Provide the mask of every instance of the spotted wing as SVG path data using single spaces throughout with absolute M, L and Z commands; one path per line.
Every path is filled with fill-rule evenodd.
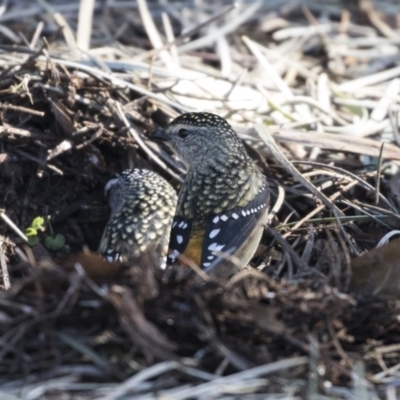
M 127 201 L 125 199 L 121 203 L 117 212 L 112 213 L 103 233 L 100 243 L 98 251 L 110 262 L 129 258 L 139 246 L 139 242 L 143 233 L 140 231 L 141 225 L 141 213 L 142 211 L 138 203 L 134 201 Z
M 245 208 L 238 206 L 228 211 L 212 216 L 206 227 L 203 243 L 201 261 L 201 268 L 206 269 L 219 262 L 215 252 L 225 252 L 228 254 L 234 254 L 262 221 L 263 217 L 266 213 L 269 201 L 269 191 L 266 185 L 261 192 L 259 192 L 253 200 L 249 202 Z
M 169 249 L 168 262 L 173 263 L 178 260 L 178 255 L 183 254 L 189 242 L 192 224 L 192 221 L 178 215 L 174 217 L 174 218 L 171 230 Z

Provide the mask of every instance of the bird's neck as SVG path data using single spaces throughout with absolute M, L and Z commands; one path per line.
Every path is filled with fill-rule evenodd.
M 254 168 L 253 162 L 245 152 L 235 153 L 230 152 L 226 147 L 220 148 L 216 146 L 215 148 L 202 159 L 194 163 L 189 166 L 188 173 L 195 176 L 200 175 L 208 175 L 216 171 L 218 175 L 229 175 L 232 171 L 239 170 L 244 170 Z

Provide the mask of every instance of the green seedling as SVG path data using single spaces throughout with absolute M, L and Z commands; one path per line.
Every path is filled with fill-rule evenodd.
M 56 234 L 55 236 L 50 222 L 50 218 L 47 219 L 47 221 L 42 217 L 39 216 L 34 219 L 29 227 L 26 229 L 25 233 L 28 239 L 28 243 L 30 246 L 34 246 L 38 244 L 40 240 L 38 234 L 46 229 L 45 223 L 47 222 L 50 231 L 50 235 L 46 236 L 44 240 L 44 244 L 46 248 L 53 251 L 57 251 L 61 249 L 65 244 L 65 237 L 61 234 Z
M 31 224 L 26 230 L 25 233 L 28 239 L 28 243 L 30 246 L 34 246 L 39 243 L 39 240 L 38 233 L 45 230 L 44 226 L 45 222 L 44 218 L 39 216 L 34 219 Z
M 45 237 L 44 244 L 46 248 L 53 251 L 57 251 L 61 249 L 65 244 L 65 239 L 64 235 L 60 234 L 58 234 L 54 235 L 54 233 L 50 220 L 50 215 L 47 219 L 47 223 L 50 231 L 50 235 Z
M 56 234 L 55 236 L 49 236 L 45 237 L 44 244 L 46 248 L 53 251 L 57 251 L 61 249 L 65 244 L 65 239 L 64 235 L 60 234 Z

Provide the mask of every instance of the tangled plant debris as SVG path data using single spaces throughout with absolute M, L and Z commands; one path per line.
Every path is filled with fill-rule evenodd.
M 347 4 L 332 0 L 328 2 L 304 1 L 302 8 L 295 2 L 242 2 L 235 8 L 227 4 L 176 2 L 96 2 L 60 1 L 32 3 L 16 0 L 2 10 L 0 36 L 0 261 L 3 289 L 0 294 L 0 394 L 29 399 L 69 397 L 110 399 L 267 398 L 396 398 L 399 366 L 399 245 L 394 237 L 386 247 L 373 249 L 384 236 L 395 235 L 399 225 L 399 47 L 398 4 L 388 1 Z M 272 191 L 271 227 L 267 228 L 252 266 L 223 283 L 180 267 L 157 270 L 151 257 L 127 265 L 109 264 L 95 254 L 109 212 L 103 193 L 104 184 L 116 173 L 128 167 L 145 167 L 160 173 L 178 190 L 185 172 L 182 163 L 166 148 L 148 139 L 149 133 L 183 111 L 212 111 L 228 119 L 240 134 L 250 155 L 269 179 Z M 35 229 L 36 246 L 27 245 L 28 228 Z M 61 234 L 66 243 L 52 248 L 46 237 L 56 240 Z M 38 217 L 51 223 L 34 227 Z

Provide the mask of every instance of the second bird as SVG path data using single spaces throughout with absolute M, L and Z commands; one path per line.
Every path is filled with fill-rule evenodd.
M 177 198 L 175 191 L 167 181 L 155 172 L 144 169 L 124 170 L 119 176 L 107 182 L 105 190 L 111 210 L 110 218 L 103 234 L 99 248 L 99 252 L 109 261 L 119 261 L 124 262 L 139 259 L 146 254 L 153 258 L 161 267 L 165 267 L 171 225 L 176 206 Z
M 269 200 L 269 190 L 266 178 L 256 167 L 246 151 L 239 137 L 225 119 L 210 113 L 188 113 L 180 116 L 171 122 L 168 126 L 153 133 L 153 138 L 167 141 L 188 167 L 187 175 L 178 198 L 178 204 L 171 232 L 169 261 L 174 262 L 180 254 L 193 261 L 203 269 L 211 272 L 215 270 L 220 274 L 220 266 L 228 264 L 216 253 L 224 253 L 235 256 L 243 266 L 247 265 L 257 249 L 267 217 Z

